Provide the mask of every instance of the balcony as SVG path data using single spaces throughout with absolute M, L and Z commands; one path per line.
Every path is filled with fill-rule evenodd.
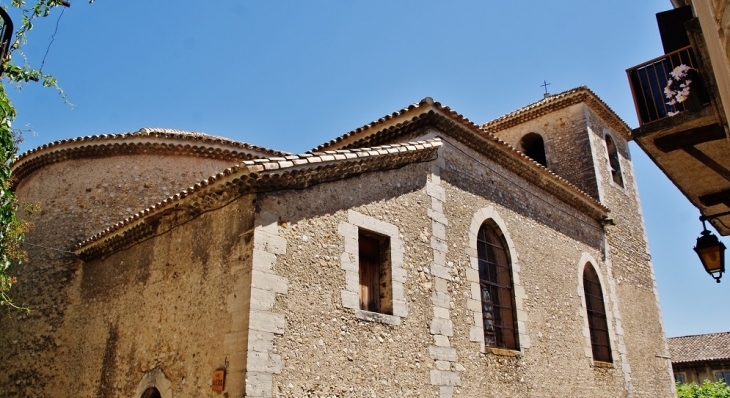
M 698 69 L 698 63 L 691 45 L 664 55 L 627 70 L 638 119 L 641 126 L 685 112 L 696 112 L 709 105 L 710 100 Z M 682 64 L 690 68 L 687 74 L 687 80 L 691 81 L 689 85 L 689 96 L 683 101 L 672 104 L 665 91 L 671 78 L 670 73 Z
M 628 77 L 640 126 L 632 131 L 633 139 L 704 216 L 723 215 L 711 221 L 719 233 L 726 236 L 730 235 L 730 153 L 726 131 L 727 124 L 722 116 L 722 103 L 717 93 L 717 84 L 702 37 L 692 33 L 700 30 L 690 22 L 687 29 L 695 45 L 686 46 L 627 70 Z M 681 69 L 674 69 L 682 65 Z

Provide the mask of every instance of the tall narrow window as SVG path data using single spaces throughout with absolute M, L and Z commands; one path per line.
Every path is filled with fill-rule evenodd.
M 536 133 L 529 133 L 523 137 L 520 143 L 523 152 L 528 156 L 542 165 L 547 167 L 546 155 L 545 150 L 543 137 Z
M 151 387 L 144 392 L 141 398 L 161 398 L 161 395 L 157 388 Z
M 373 312 L 392 314 L 393 305 L 392 296 L 390 257 L 390 241 L 389 237 L 362 230 L 360 230 L 358 238 L 359 246 L 360 309 Z
M 485 346 L 518 350 L 519 346 L 513 291 L 511 264 L 503 241 L 495 229 L 484 223 L 479 230 L 477 241 L 477 247 L 479 263 L 479 273 Z
M 612 176 L 613 181 L 620 186 L 623 187 L 623 182 L 618 151 L 614 142 L 610 135 L 606 134 L 605 138 L 608 154 L 609 164 Z
M 603 295 L 599 279 L 592 265 L 590 263 L 585 266 L 583 274 L 583 282 L 589 327 L 593 358 L 595 361 L 612 362 L 612 358 L 605 307 L 603 299 Z

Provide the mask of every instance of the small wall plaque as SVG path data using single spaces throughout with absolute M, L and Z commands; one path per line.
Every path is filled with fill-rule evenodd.
M 223 370 L 217 370 L 213 372 L 212 381 L 212 390 L 214 391 L 221 392 L 224 390 L 225 378 L 225 371 Z

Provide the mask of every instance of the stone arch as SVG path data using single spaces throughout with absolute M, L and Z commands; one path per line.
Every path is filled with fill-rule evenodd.
M 604 130 L 604 139 L 608 161 L 609 172 L 612 180 L 615 184 L 623 188 L 624 186 L 620 152 L 615 140 L 610 132 Z
M 136 388 L 134 398 L 153 398 L 157 397 L 164 398 L 172 398 L 172 384 L 161 369 L 157 367 L 145 373 L 142 379 Z M 156 393 L 160 395 L 155 395 Z
M 519 143 L 519 147 L 522 152 L 545 167 L 547 167 L 547 154 L 545 145 L 545 141 L 541 134 L 534 132 L 530 132 L 521 137 Z
M 530 347 L 530 339 L 526 328 L 528 317 L 523 306 L 523 300 L 525 296 L 524 289 L 520 277 L 520 267 L 517 251 L 506 224 L 496 209 L 492 206 L 488 206 L 477 211 L 472 218 L 469 229 L 468 236 L 469 246 L 467 250 L 470 260 L 470 268 L 467 273 L 467 278 L 471 285 L 472 296 L 468 303 L 468 307 L 474 314 L 474 323 L 470 329 L 470 341 L 480 343 L 481 352 L 486 351 L 483 333 L 483 326 L 476 321 L 482 319 L 479 280 L 479 263 L 477 249 L 477 240 L 479 231 L 482 225 L 486 223 L 494 227 L 504 241 L 511 264 L 515 312 L 517 320 L 518 337 L 520 344 L 520 351 Z
M 579 315 L 583 320 L 584 351 L 587 358 L 594 364 L 593 356 L 585 293 L 584 284 L 584 272 L 589 263 L 595 271 L 600 284 L 605 308 L 609 339 L 611 346 L 611 355 L 614 362 L 619 358 L 619 354 L 617 350 L 618 342 L 615 332 L 613 312 L 611 309 L 613 305 L 613 301 L 608 293 L 609 286 L 597 261 L 590 254 L 583 252 L 578 263 L 577 272 L 578 283 L 577 284 L 577 294 L 581 301 L 580 306 Z

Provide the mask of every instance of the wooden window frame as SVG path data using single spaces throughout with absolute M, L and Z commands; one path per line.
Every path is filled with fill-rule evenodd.
M 360 310 L 393 315 L 393 303 L 391 258 L 390 237 L 363 229 L 358 229 L 359 270 L 360 298 Z
M 584 297 L 586 305 L 586 310 L 593 360 L 598 362 L 613 363 L 612 350 L 610 340 L 610 336 L 602 286 L 596 270 L 591 263 L 587 263 L 584 268 L 583 273 L 583 281 Z
M 520 347 L 518 327 L 511 262 L 505 243 L 498 228 L 484 222 L 479 229 L 477 237 L 477 253 L 479 277 L 479 289 L 481 297 L 482 323 L 485 347 L 519 351 Z

